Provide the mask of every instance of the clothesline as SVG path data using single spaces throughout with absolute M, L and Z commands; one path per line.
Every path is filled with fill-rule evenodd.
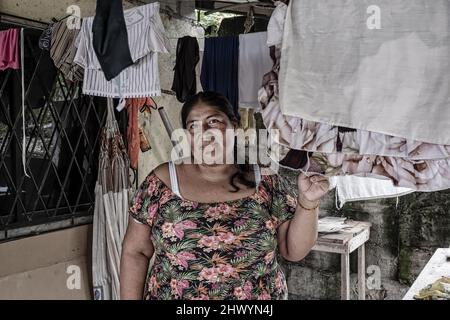
M 161 89 L 161 92 L 165 94 L 170 95 L 176 96 L 176 93 L 175 92 L 171 90 Z

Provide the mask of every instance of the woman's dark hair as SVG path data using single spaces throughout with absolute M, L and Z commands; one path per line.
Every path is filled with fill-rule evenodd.
M 204 92 L 200 92 L 188 98 L 184 104 L 181 111 L 181 119 L 183 128 L 187 129 L 187 118 L 193 108 L 202 103 L 212 107 L 223 113 L 228 117 L 230 121 L 239 123 L 239 115 L 236 114 L 233 107 L 226 97 L 219 93 L 210 91 L 206 91 Z M 231 192 L 237 192 L 241 189 L 235 184 L 238 182 L 250 188 L 256 187 L 255 181 L 248 180 L 246 175 L 252 171 L 250 164 L 236 164 L 238 171 L 230 178 L 230 183 L 234 190 Z M 237 145 L 235 140 L 234 152 L 235 162 L 237 155 Z

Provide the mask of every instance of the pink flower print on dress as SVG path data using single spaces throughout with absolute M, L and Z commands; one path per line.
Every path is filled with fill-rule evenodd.
M 245 256 L 247 254 L 242 250 L 237 251 L 235 253 L 235 257 L 238 258 Z
M 246 299 L 246 295 L 242 287 L 235 287 L 234 290 L 234 296 L 239 300 L 244 300 Z
M 177 264 L 181 266 L 185 269 L 189 268 L 188 267 L 188 261 L 197 259 L 195 258 L 197 257 L 193 254 L 188 252 L 183 251 L 176 254 Z
M 286 197 L 287 199 L 287 203 L 289 207 L 291 207 L 296 208 L 297 204 L 297 199 L 292 196 L 288 194 Z
M 284 278 L 282 273 L 280 272 L 278 272 L 276 277 L 275 284 L 276 290 L 281 293 L 284 288 Z
M 198 297 L 194 297 L 190 299 L 192 300 L 210 300 L 208 296 L 204 294 L 203 294 Z
M 270 300 L 271 298 L 270 294 L 265 290 L 263 290 L 263 292 L 258 296 L 257 300 Z
M 266 264 L 267 264 L 271 263 L 274 259 L 275 255 L 274 251 L 270 251 L 272 252 L 267 253 L 264 258 Z
M 155 195 L 155 194 L 157 190 L 157 181 L 154 179 L 150 179 L 147 189 L 147 194 L 150 196 Z
M 166 203 L 171 199 L 172 195 L 172 194 L 171 190 L 167 189 L 162 193 L 162 194 L 159 200 L 160 205 L 162 205 Z
M 211 285 L 211 289 L 214 290 L 216 290 L 220 288 L 220 287 L 219 283 L 215 283 Z
M 197 226 L 194 222 L 190 221 L 183 221 L 174 225 L 174 234 L 177 238 L 181 240 L 184 236 L 184 230 L 193 229 L 197 228 Z
M 234 224 L 236 227 L 239 227 L 245 224 L 247 220 L 245 219 L 239 219 L 235 221 Z
M 217 208 L 223 215 L 229 215 L 233 213 L 233 208 L 226 204 L 224 203 L 222 203 L 218 205 Z
M 269 201 L 269 196 L 265 190 L 263 189 L 265 188 L 259 188 L 258 192 L 255 193 L 253 197 L 257 202 L 261 204 L 261 203 L 265 203 Z
M 251 292 L 253 288 L 253 286 L 251 282 L 249 281 L 247 281 L 244 286 L 243 288 L 246 298 L 247 299 L 251 299 L 252 297 Z
M 213 250 L 218 250 L 220 247 L 220 243 L 219 239 L 215 236 L 203 236 L 198 242 L 199 247 L 204 248 L 205 253 L 206 252 L 210 252 Z
M 219 241 L 224 242 L 226 244 L 232 244 L 235 240 L 236 238 L 234 234 L 230 232 L 225 232 L 227 233 L 221 232 L 218 235 L 218 237 Z
M 268 194 L 264 188 L 260 188 L 259 192 L 260 196 L 263 200 L 263 202 L 267 202 L 271 199 L 270 198 Z
M 206 216 L 208 221 L 220 220 L 220 219 L 233 214 L 234 213 L 234 209 L 230 206 L 224 203 L 222 203 L 218 205 L 217 206 L 208 208 L 205 212 L 205 216 Z
M 265 224 L 266 228 L 272 231 L 275 231 L 275 226 L 272 220 L 267 220 Z
M 179 280 L 177 284 L 176 291 L 178 295 L 178 296 L 182 297 L 183 291 L 185 289 L 189 287 L 189 283 L 188 280 Z
M 130 209 L 130 212 L 135 214 L 141 209 L 142 203 L 142 192 L 140 191 L 139 190 L 136 194 L 134 202 Z
M 158 211 L 159 206 L 158 204 L 154 204 L 148 207 L 148 217 L 147 221 L 149 225 L 151 225 L 153 220 L 156 215 L 156 214 Z
M 210 207 L 212 208 L 208 208 L 205 212 L 205 216 L 207 217 L 207 221 L 212 221 L 221 219 L 220 218 L 220 211 L 215 207 Z
M 271 300 L 271 298 L 270 294 L 266 291 L 265 290 L 258 296 L 257 300 Z
M 217 267 L 217 271 L 225 278 L 227 278 L 233 275 L 234 272 L 235 274 L 235 269 L 229 264 L 219 264 Z
M 165 222 L 162 226 L 161 228 L 163 233 L 163 238 L 172 238 L 174 235 L 174 230 L 173 223 Z
M 219 274 L 216 268 L 203 268 L 199 274 L 198 280 L 200 281 L 204 280 L 210 283 L 215 283 L 220 282 L 220 279 Z
M 160 286 L 157 280 L 156 275 L 152 275 L 150 278 L 148 283 L 149 287 L 148 289 L 151 293 L 152 294 L 156 294 L 157 290 L 161 287 Z
M 188 280 L 181 280 L 171 279 L 170 285 L 172 290 L 172 294 L 173 294 L 178 297 L 182 297 L 183 293 L 183 290 L 189 287 L 189 283 Z
M 197 209 L 198 205 L 198 202 L 191 201 L 187 200 L 183 200 L 180 205 L 181 205 L 182 208 L 192 208 L 192 210 L 193 210 Z

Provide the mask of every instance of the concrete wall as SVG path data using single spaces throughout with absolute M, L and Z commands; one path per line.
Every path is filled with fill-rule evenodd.
M 0 299 L 62 299 L 66 300 L 75 299 L 91 299 L 91 266 L 91 253 L 92 225 L 86 225 L 8 242 L 0 243 Z
M 415 193 L 398 198 L 398 206 L 395 199 L 387 199 L 347 203 L 342 210 L 336 209 L 334 190 L 328 194 L 321 207 L 321 216 L 344 216 L 355 220 L 372 222 L 370 239 L 366 244 L 366 267 L 371 266 L 379 267 L 381 279 L 381 288 L 366 290 L 367 299 L 382 299 L 397 300 L 402 298 L 437 248 L 450 246 L 450 191 L 446 191 L 431 193 Z M 290 299 L 340 299 L 340 258 L 339 254 L 312 252 L 300 263 L 283 263 L 287 276 Z M 353 299 L 357 299 L 357 285 L 356 281 L 357 263 L 355 251 L 351 256 L 351 290 Z

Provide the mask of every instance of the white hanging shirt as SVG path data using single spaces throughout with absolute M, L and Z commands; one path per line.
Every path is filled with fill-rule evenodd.
M 276 7 L 272 13 L 271 17 L 268 24 L 267 31 L 268 32 L 267 39 L 267 46 L 276 46 L 281 47 L 283 37 L 284 27 L 285 17 L 286 19 L 287 5 L 279 0 L 275 2 Z
M 260 89 L 264 75 L 270 71 L 273 65 L 273 63 L 270 57 L 270 51 L 266 44 L 267 40 L 267 32 L 260 32 L 256 33 L 252 33 L 239 35 L 239 107 L 259 109 L 260 107 L 258 100 L 258 90 Z
M 83 25 L 76 41 L 77 51 L 74 61 L 85 69 L 83 83 L 83 94 L 115 98 L 135 98 L 161 95 L 158 59 L 158 52 L 168 53 L 168 41 L 165 35 L 165 31 L 159 13 L 160 4 L 157 2 L 129 9 L 124 11 L 124 15 L 128 34 L 128 39 L 131 56 L 134 64 L 124 70 L 114 79 L 107 81 L 98 60 L 93 47 L 93 37 L 92 28 L 94 17 L 83 18 Z

